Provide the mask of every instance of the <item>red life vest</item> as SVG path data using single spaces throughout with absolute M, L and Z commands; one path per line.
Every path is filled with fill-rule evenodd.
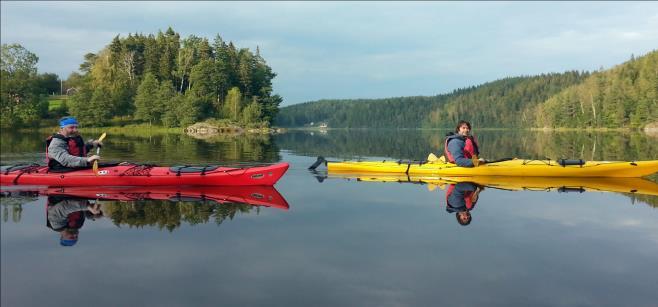
M 57 167 L 64 167 L 59 162 L 55 160 L 50 158 L 48 154 L 48 148 L 53 138 L 57 138 L 65 141 L 68 145 L 68 153 L 74 156 L 85 157 L 87 153 L 86 147 L 83 140 L 81 136 L 77 135 L 72 137 L 64 137 L 63 135 L 56 133 L 49 137 L 46 141 L 46 162 L 50 168 Z
M 475 191 L 469 191 L 464 193 L 465 195 L 464 197 L 467 209 L 470 210 L 474 207 L 473 198 Z M 448 198 L 450 197 L 454 190 L 456 185 L 452 184 L 448 187 L 446 194 L 446 204 L 448 204 Z
M 456 137 L 460 137 L 465 138 L 465 145 L 463 150 L 463 154 L 466 158 L 470 159 L 474 156 L 479 154 L 479 149 L 477 141 L 475 137 L 473 136 L 462 137 L 463 136 L 455 136 L 455 133 L 447 137 L 444 142 L 444 156 L 446 157 L 447 161 L 451 163 L 455 163 L 455 159 L 449 151 L 448 146 L 449 141 Z

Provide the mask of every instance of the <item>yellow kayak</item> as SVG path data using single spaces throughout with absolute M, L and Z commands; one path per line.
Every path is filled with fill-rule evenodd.
M 544 191 L 577 192 L 594 191 L 628 193 L 658 196 L 658 183 L 640 178 L 584 177 L 522 177 L 488 176 L 454 177 L 414 176 L 388 174 L 370 174 L 366 175 L 347 172 L 337 172 L 330 175 L 335 178 L 355 179 L 359 181 L 377 182 L 420 183 L 443 188 L 447 185 L 463 182 L 470 182 L 482 186 L 507 190 Z
M 338 162 L 324 161 L 330 174 L 337 172 L 370 173 L 387 173 L 426 176 L 503 176 L 526 177 L 644 177 L 658 172 L 658 160 L 628 162 L 620 161 L 545 160 L 529 160 L 516 158 L 498 162 L 483 163 L 476 167 L 460 167 L 452 163 L 447 163 L 439 160 L 432 162 L 372 161 L 350 161 Z M 323 158 L 319 157 L 315 165 Z

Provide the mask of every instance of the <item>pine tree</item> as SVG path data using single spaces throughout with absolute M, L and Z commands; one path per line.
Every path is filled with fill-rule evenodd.
M 163 112 L 163 106 L 158 96 L 160 86 L 157 80 L 153 74 L 147 73 L 141 83 L 137 90 L 137 94 L 135 97 L 135 119 L 146 121 L 150 124 L 155 123 L 159 123 Z

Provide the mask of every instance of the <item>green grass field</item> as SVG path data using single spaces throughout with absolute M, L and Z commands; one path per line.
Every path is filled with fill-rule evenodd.
M 68 100 L 68 97 L 66 96 L 54 95 L 56 96 L 51 96 L 48 98 L 49 104 L 48 110 L 50 111 L 54 109 L 60 108 L 63 103 L 67 100 Z

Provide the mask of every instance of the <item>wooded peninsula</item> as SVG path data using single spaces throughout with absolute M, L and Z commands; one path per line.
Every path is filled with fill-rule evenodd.
M 126 37 L 117 36 L 104 48 L 96 53 L 86 53 L 78 71 L 73 73 L 65 80 L 61 80 L 53 73 L 38 74 L 36 67 L 39 57 L 17 44 L 2 44 L 2 85 L 1 92 L 2 128 L 39 126 L 44 119 L 56 119 L 65 115 L 75 115 L 83 125 L 90 126 L 137 124 L 152 124 L 167 127 L 183 127 L 196 122 L 210 120 L 246 126 L 268 127 L 277 113 L 279 104 L 283 101 L 281 96 L 272 94 L 272 80 L 276 75 L 266 63 L 257 47 L 255 53 L 246 48 L 238 48 L 231 42 L 225 42 L 218 34 L 211 43 L 208 39 L 191 35 L 183 39 L 172 28 L 156 34 L 130 34 Z M 52 93 L 60 93 L 59 100 L 48 98 Z

